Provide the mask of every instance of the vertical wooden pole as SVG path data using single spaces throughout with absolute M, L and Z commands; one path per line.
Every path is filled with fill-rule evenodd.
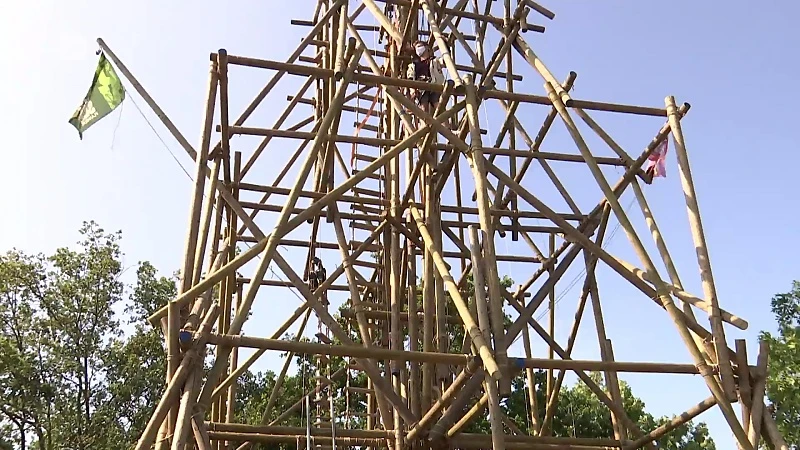
M 187 381 L 187 387 L 184 391 L 181 398 L 178 419 L 176 423 L 175 431 L 172 442 L 171 450 L 184 450 L 186 446 L 191 426 L 191 417 L 195 398 L 199 392 L 202 374 L 201 367 L 196 367 L 193 374 L 190 375 Z
M 711 310 L 710 319 L 711 325 L 723 389 L 728 398 L 732 400 L 736 398 L 732 369 L 720 313 L 719 304 L 714 282 L 696 194 L 690 168 L 684 139 L 674 97 L 668 96 L 665 100 L 670 125 L 681 175 L 681 181 L 683 188 L 693 239 L 695 245 L 705 299 L 711 303 Z
M 389 247 L 389 253 L 390 317 L 390 349 L 402 350 L 404 339 L 400 318 L 402 288 L 400 275 L 402 258 L 400 242 L 400 233 L 396 227 L 391 227 Z M 387 177 L 388 191 L 390 199 L 390 208 L 389 215 L 399 222 L 401 218 L 400 197 L 400 158 L 395 158 L 388 164 Z M 401 370 L 405 369 L 405 363 L 398 361 L 391 361 L 391 368 L 392 384 L 396 394 L 401 395 Z M 395 450 L 402 450 L 404 444 L 402 419 L 399 413 L 395 408 L 394 415 L 394 426 L 395 434 L 394 445 Z M 400 125 L 399 117 L 393 110 L 387 109 L 390 120 L 389 139 L 399 139 Z M 397 47 L 393 45 L 390 49 L 390 66 L 393 76 L 400 76 L 400 62 L 397 57 Z M 396 9 L 395 13 L 399 13 Z
M 219 78 L 217 61 L 213 61 L 210 65 L 206 107 L 204 113 L 204 124 L 200 141 L 200 150 L 196 158 L 195 183 L 187 226 L 188 231 L 184 249 L 184 262 L 180 277 L 179 294 L 189 289 L 194 281 L 194 273 L 202 264 L 202 259 L 195 259 L 199 229 L 200 216 L 202 208 L 203 193 L 205 182 L 215 104 Z M 167 384 L 177 369 L 181 357 L 179 348 L 178 333 L 181 325 L 180 314 L 176 305 L 170 305 L 168 310 L 167 357 Z M 170 409 L 166 427 L 162 429 L 165 433 L 160 438 L 158 446 L 162 450 L 169 446 L 169 435 L 175 431 L 179 410 L 177 406 Z M 207 227 L 203 234 L 206 239 Z
M 212 247 L 215 246 L 216 230 L 211 231 L 211 220 L 214 216 L 215 206 L 215 202 L 217 199 L 216 190 L 220 171 L 221 161 L 219 157 L 213 161 L 211 175 L 205 200 L 200 236 L 200 242 L 196 249 L 194 259 L 194 263 L 193 284 L 198 283 L 202 277 L 203 263 L 206 247 L 211 237 L 212 243 Z M 215 252 L 208 252 L 211 254 L 210 261 L 215 258 Z M 219 197 L 220 202 L 223 199 Z
M 761 436 L 761 429 L 763 421 L 764 403 L 765 390 L 768 372 L 769 343 L 765 340 L 760 340 L 759 345 L 759 350 L 756 369 L 757 375 L 753 389 L 752 408 L 751 412 L 750 427 L 748 434 L 750 442 L 754 448 L 758 448 Z
M 426 245 L 424 249 L 423 270 L 423 352 L 434 352 L 434 339 L 435 315 L 436 309 L 434 279 L 434 264 L 431 252 Z M 429 362 L 423 362 L 422 385 L 422 410 L 428 410 L 432 404 L 432 389 L 435 382 L 435 365 Z M 427 163 L 423 169 L 422 187 L 425 193 L 424 197 L 425 205 L 425 221 L 430 224 L 434 213 L 432 192 L 433 184 L 431 180 L 432 170 Z
M 485 340 L 491 343 L 491 325 L 486 298 L 485 281 L 483 274 L 482 246 L 481 241 L 486 242 L 486 235 L 481 240 L 476 226 L 470 224 L 469 229 L 473 274 L 473 280 L 479 325 Z M 489 398 L 489 407 L 493 450 L 503 450 L 505 445 L 497 385 L 487 372 L 484 377 L 484 385 Z
M 317 153 L 326 141 L 331 131 L 329 128 L 334 118 L 339 116 L 334 109 L 327 112 L 320 125 L 320 128 L 313 145 L 303 166 L 298 173 L 296 182 L 289 194 L 272 233 L 267 237 L 261 260 L 257 267 L 247 294 L 243 300 L 242 305 L 232 322 L 229 332 L 233 334 L 238 334 L 247 318 L 259 286 L 271 261 L 275 258 L 275 251 L 281 238 L 286 232 L 286 225 L 312 167 Z M 201 394 L 201 405 L 206 406 L 205 401 L 210 398 L 213 387 L 207 382 L 219 380 L 228 358 L 231 348 L 226 346 L 221 346 L 214 365 L 209 373 L 206 384 Z M 355 68 L 363 50 L 359 48 L 349 62 L 347 71 L 337 90 L 336 101 L 340 102 L 343 98 L 349 83 L 349 76 Z
M 640 186 L 639 187 L 638 180 L 634 178 L 631 184 L 637 201 L 640 206 L 660 255 L 672 283 L 683 291 L 683 286 L 665 242 Z M 693 333 L 692 334 L 694 339 L 705 360 L 712 364 L 711 358 L 708 354 L 716 354 L 711 344 L 706 342 Z M 696 323 L 694 312 L 688 303 L 683 303 L 683 310 L 688 319 Z
M 752 395 L 750 371 L 747 352 L 746 341 L 738 338 L 735 342 L 737 357 L 739 363 L 737 372 L 739 393 L 739 400 L 742 411 L 742 425 L 745 430 L 750 430 L 750 425 L 752 402 Z
M 417 258 L 415 252 L 415 245 L 407 240 L 407 281 L 407 298 L 409 319 L 408 323 L 409 341 L 409 350 L 414 351 L 419 351 L 420 338 L 418 313 L 419 307 L 417 296 Z M 422 417 L 422 407 L 429 407 L 423 400 L 423 392 L 420 385 L 421 381 L 420 363 L 411 361 L 409 381 L 410 389 L 410 408 L 417 417 Z M 406 167 L 406 189 L 413 183 L 413 169 L 415 165 L 414 152 L 410 150 L 407 154 Z M 409 13 L 409 22 L 413 21 L 412 27 L 416 29 L 416 20 L 411 20 L 411 14 L 416 19 L 417 11 L 413 8 Z M 413 218 L 407 217 L 407 225 L 413 224 Z M 412 30 L 411 36 L 415 35 Z M 425 252 L 424 248 L 420 249 Z
M 466 113 L 471 132 L 470 152 L 468 156 L 473 174 L 477 195 L 480 225 L 487 238 L 484 247 L 484 262 L 486 266 L 486 276 L 489 289 L 489 305 L 492 322 L 494 345 L 497 361 L 504 374 L 508 367 L 507 349 L 504 328 L 503 298 L 501 294 L 494 241 L 494 222 L 491 214 L 486 183 L 486 171 L 483 165 L 485 160 L 481 148 L 480 128 L 477 113 L 477 96 L 475 87 L 471 79 L 465 85 L 467 108 Z M 498 388 L 501 398 L 510 395 L 511 389 L 511 382 L 510 377 L 504 376 L 500 381 Z
M 610 397 L 620 410 L 624 411 L 623 404 L 623 400 L 621 394 L 617 372 L 610 370 L 606 372 L 606 382 Z M 612 411 L 612 417 L 615 423 L 615 438 L 621 440 L 628 440 L 627 433 L 623 420 L 614 413 Z M 608 361 L 613 362 L 614 360 L 614 356 L 612 343 L 610 339 L 606 339 L 605 344 L 605 351 Z
M 566 355 L 570 357 L 573 351 L 579 329 L 584 313 L 586 304 L 590 295 L 592 278 L 588 274 L 593 273 L 596 268 L 597 262 L 597 258 L 593 256 L 589 261 L 587 268 L 587 273 L 579 300 L 574 319 L 567 343 Z M 561 370 L 556 379 L 553 390 L 556 394 L 552 397 L 548 397 L 546 403 L 545 415 L 541 427 L 540 436 L 548 435 L 555 412 L 558 398 L 557 394 L 560 390 L 567 371 Z M 611 210 L 608 204 L 603 205 L 600 222 L 598 228 L 596 240 L 597 245 L 602 245 L 604 239 Z M 572 248 L 577 253 L 581 248 L 576 246 Z
M 535 383 L 535 378 L 533 368 L 526 368 L 525 370 L 527 383 L 528 405 L 530 416 L 532 431 L 534 434 L 538 434 L 541 429 L 541 425 L 538 412 L 538 404 Z M 529 331 L 527 323 L 522 333 L 524 350 L 526 358 L 532 358 L 532 352 Z
M 204 123 L 198 155 L 196 159 L 195 182 L 194 192 L 190 208 L 188 232 L 185 248 L 184 266 L 181 272 L 181 292 L 187 290 L 192 284 L 194 280 L 194 273 L 198 266 L 202 267 L 202 259 L 195 259 L 203 198 L 203 193 L 205 182 L 210 143 L 218 83 L 218 65 L 216 61 L 212 61 L 209 73 L 209 83 L 206 106 L 204 113 Z M 204 247 L 208 227 L 204 227 L 203 246 Z
M 548 314 L 549 312 L 548 330 L 549 334 L 555 339 L 555 310 L 556 306 L 555 291 L 555 284 L 554 282 L 548 294 L 549 304 Z M 554 372 L 552 368 L 547 370 L 547 398 L 550 398 L 554 393 Z M 551 260 L 554 256 L 555 248 L 555 235 L 551 233 L 548 237 L 549 247 L 549 253 Z M 554 359 L 555 355 L 553 347 L 548 347 L 548 359 Z M 552 264 L 548 269 L 549 276 L 552 277 L 554 273 L 554 267 Z
M 763 415 L 763 428 L 767 438 L 775 450 L 790 450 L 788 445 L 781 434 L 773 417 L 771 411 L 768 410 L 772 408 L 772 405 L 766 409 Z
M 752 450 L 746 435 L 736 417 L 731 405 L 702 356 L 671 297 L 668 289 L 660 278 L 651 259 L 648 255 L 626 214 L 601 171 L 595 159 L 589 150 L 561 100 L 551 84 L 547 83 L 545 87 L 553 104 L 557 109 L 597 182 L 634 247 L 647 272 L 652 273 L 655 280 L 657 294 L 662 304 L 670 315 L 680 334 L 710 390 L 718 401 L 724 416 L 742 446 L 746 450 Z M 674 107 L 672 113 L 672 121 L 677 121 L 677 114 Z

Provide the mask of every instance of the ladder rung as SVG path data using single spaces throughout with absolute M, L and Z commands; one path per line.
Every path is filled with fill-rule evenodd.
M 359 387 L 354 387 L 350 386 L 352 387 L 346 387 L 346 389 L 352 392 L 357 393 L 364 394 L 371 393 L 374 391 L 371 389 Z
M 366 224 L 354 221 L 350 221 L 350 227 L 353 228 L 359 229 L 372 232 L 376 229 L 376 227 L 371 225 Z
M 363 161 L 372 162 L 378 159 L 375 157 L 358 153 L 356 154 L 355 155 L 355 159 Z
M 371 308 L 372 309 L 382 309 L 383 307 L 384 306 L 377 303 L 365 301 L 360 301 L 359 306 L 363 309 Z M 355 309 L 355 305 L 350 308 Z
M 357 266 L 361 266 L 375 269 L 379 269 L 381 266 L 378 264 L 373 262 L 367 261 L 356 260 L 352 262 L 354 263 L 353 264 Z
M 382 196 L 381 192 L 374 190 L 363 188 L 356 186 L 352 188 L 352 191 L 357 194 L 361 194 L 378 198 L 382 198 Z
M 320 332 L 315 335 L 320 341 L 326 344 L 331 344 L 332 342 L 326 335 Z
M 333 381 L 323 375 L 317 375 L 313 378 L 316 380 L 322 383 L 322 384 L 329 385 L 333 384 Z
M 367 175 L 366 174 L 366 178 L 382 181 L 384 180 L 384 176 L 373 172 Z M 353 170 L 353 175 L 363 171 L 357 170 Z
M 361 129 L 378 133 L 380 132 L 379 127 L 366 123 L 362 124 L 358 122 L 354 122 L 354 126 L 357 127 L 361 126 Z
M 370 95 L 366 93 L 364 93 L 358 92 L 356 95 L 358 98 L 368 100 L 371 102 L 375 99 L 375 95 Z M 379 103 L 383 103 L 383 98 L 379 96 L 377 102 Z
M 362 204 L 352 203 L 351 206 L 351 210 L 364 212 L 365 213 L 374 214 L 379 215 L 383 213 L 384 209 L 368 206 Z

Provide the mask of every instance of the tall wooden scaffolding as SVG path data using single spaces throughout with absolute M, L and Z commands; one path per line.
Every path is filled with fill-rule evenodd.
M 199 147 L 193 148 L 102 39 L 99 45 L 152 108 L 197 165 L 178 296 L 149 319 L 164 331 L 168 359 L 166 388 L 136 449 L 245 449 L 260 444 L 323 448 L 515 448 L 548 449 L 655 448 L 654 441 L 711 408 L 719 407 L 741 449 L 753 450 L 762 439 L 780 449 L 782 441 L 763 402 L 767 359 L 763 342 L 755 365 L 750 367 L 743 340 L 730 349 L 724 335 L 727 327 L 746 328 L 747 322 L 723 309 L 718 301 L 681 124 L 690 107 L 666 96 L 664 107 L 643 107 L 575 99 L 570 92 L 577 75 L 572 71 L 562 83 L 546 66 L 525 37 L 546 31 L 538 22 L 555 18 L 551 11 L 533 0 L 317 0 L 312 19 L 292 22 L 308 31 L 296 50 L 283 62 L 231 55 L 222 49 L 212 54 L 205 115 Z M 599 262 L 609 267 L 670 318 L 694 364 L 615 361 L 594 272 Z M 697 295 L 685 291 L 642 189 L 653 177 L 643 166 L 669 137 L 677 160 L 703 291 Z M 711 395 L 657 430 L 641 430 L 623 410 L 617 374 L 623 372 L 701 375 Z M 614 434 L 603 438 L 553 436 L 553 419 L 565 373 L 573 372 L 611 412 Z M 267 352 L 289 352 L 259 423 L 235 423 L 236 380 Z M 651 116 L 656 135 L 636 154 L 624 150 L 593 117 L 605 114 Z M 556 289 L 571 265 L 585 265 L 585 277 L 567 342 L 556 342 Z M 241 115 L 230 118 L 228 71 L 233 65 L 271 73 L 269 81 Z M 274 410 L 292 356 L 306 355 L 315 368 L 304 395 L 287 411 Z M 406 77 L 417 40 L 433 47 L 447 81 L 437 84 Z M 574 360 L 570 357 L 588 303 L 594 317 L 600 361 Z M 506 417 L 500 402 L 512 392 L 512 379 L 523 376 L 529 404 L 529 426 L 524 430 Z M 288 319 L 270 335 L 242 334 L 254 303 L 267 304 L 270 312 L 287 311 Z M 618 221 L 639 259 L 638 265 L 610 254 L 603 245 L 609 221 Z M 591 205 L 579 205 L 555 169 L 576 163 L 590 169 L 579 188 L 597 197 Z M 658 251 L 649 253 L 619 198 L 631 189 Z M 564 125 L 575 151 L 547 152 L 540 149 L 551 127 Z M 532 275 L 511 291 L 502 285 L 498 262 L 513 264 Z M 270 128 L 247 123 L 257 108 L 289 103 Z M 569 210 L 558 212 L 536 191 L 542 182 L 551 183 Z M 590 151 L 578 120 L 616 156 L 603 158 Z M 273 295 L 257 295 L 266 288 L 292 288 L 302 301 L 295 307 Z M 274 94 L 276 85 L 293 77 L 301 81 L 299 91 L 283 100 Z M 440 95 L 433 109 L 422 108 L 408 94 L 415 89 Z M 465 433 L 464 428 L 489 410 L 490 434 Z M 250 152 L 233 151 L 232 142 L 253 135 L 261 142 Z M 489 134 L 487 108 L 502 117 L 501 128 Z M 284 426 L 281 422 L 292 414 L 303 414 L 305 427 Z M 256 163 L 280 169 L 277 178 L 265 180 Z M 546 370 L 545 386 L 534 384 L 534 369 Z M 524 354 L 513 356 L 510 347 L 521 336 Z M 533 342 L 547 345 L 547 352 L 532 358 Z M 512 255 L 500 253 L 502 240 L 514 242 Z M 360 373 L 367 378 L 362 387 L 350 382 Z M 281 338 L 299 322 L 295 339 Z M 545 176 L 525 177 L 538 165 Z M 242 348 L 257 350 L 247 358 L 238 357 Z M 211 370 L 202 368 L 212 346 Z M 304 331 L 312 317 L 318 333 Z M 544 389 L 545 403 L 537 404 L 537 390 Z M 533 316 L 547 309 L 545 324 Z M 603 383 L 589 373 L 602 372 Z M 283 280 L 266 276 L 275 271 Z

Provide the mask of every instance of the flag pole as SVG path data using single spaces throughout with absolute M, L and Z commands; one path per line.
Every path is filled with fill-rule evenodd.
M 144 100 L 174 137 L 190 156 L 194 161 L 198 155 L 195 150 L 160 107 L 139 82 L 135 77 L 101 38 L 97 38 L 97 42 L 101 49 L 120 71 L 131 84 L 136 91 Z
M 203 167 L 198 167 L 198 181 L 203 179 L 207 168 L 203 160 L 198 161 L 198 154 L 165 113 L 136 78 L 105 42 L 102 38 L 98 38 L 97 42 L 101 50 L 131 84 L 135 91 L 139 94 L 192 159 L 203 165 Z M 169 442 L 176 428 L 176 422 L 178 410 L 178 403 L 169 406 L 170 411 L 166 419 L 161 425 L 157 442 L 157 448 L 165 449 L 170 447 Z M 167 321 L 169 326 L 165 327 L 164 332 L 168 347 L 175 353 L 180 352 L 177 348 L 178 334 L 180 327 L 177 308 L 172 308 Z M 171 360 L 167 368 L 167 384 L 171 380 L 178 363 Z

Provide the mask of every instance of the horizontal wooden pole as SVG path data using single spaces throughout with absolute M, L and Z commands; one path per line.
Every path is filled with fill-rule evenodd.
M 256 348 L 277 351 L 285 351 L 308 355 L 321 354 L 331 356 L 403 361 L 425 362 L 439 364 L 466 365 L 474 356 L 462 354 L 452 354 L 428 352 L 414 352 L 399 350 L 392 350 L 384 348 L 343 345 L 330 345 L 305 342 L 297 342 L 247 336 L 237 336 L 210 334 L 208 343 L 235 347 Z
M 514 211 L 506 209 L 491 209 L 490 212 L 494 216 L 518 218 L 541 219 L 548 219 L 545 215 L 536 211 Z M 442 213 L 447 213 L 475 215 L 479 215 L 478 208 L 462 207 L 447 205 L 442 205 L 440 209 Z M 587 218 L 587 216 L 570 213 L 559 213 L 559 216 L 565 220 L 581 221 Z
M 210 344 L 262 349 L 276 351 L 293 352 L 297 354 L 321 354 L 331 356 L 366 358 L 401 361 L 427 362 L 437 364 L 448 364 L 464 366 L 475 357 L 470 355 L 432 352 L 415 352 L 374 347 L 367 347 L 344 345 L 332 345 L 271 339 L 248 336 L 237 336 L 210 334 L 208 340 Z M 690 364 L 632 362 L 611 362 L 580 360 L 567 360 L 511 357 L 509 363 L 519 368 L 549 369 L 593 371 L 607 371 L 644 373 L 698 374 L 697 368 Z
M 546 436 L 508 435 L 504 437 L 507 442 L 553 445 L 577 445 L 590 446 L 600 448 L 618 448 L 622 445 L 619 440 L 607 438 L 558 437 Z M 491 442 L 491 435 L 487 434 L 467 433 L 459 433 L 448 441 L 457 448 L 468 442 L 477 443 Z
M 260 192 L 278 195 L 288 195 L 291 189 L 275 186 L 269 186 L 246 183 L 239 183 L 234 185 L 235 189 Z M 342 195 L 336 202 L 382 205 L 389 206 L 389 201 L 377 198 L 363 197 L 359 197 L 347 195 Z M 316 199 L 322 198 L 326 193 L 310 191 L 300 191 L 300 197 Z
M 278 246 L 307 248 L 311 246 L 310 242 L 306 241 L 285 239 L 280 239 Z M 339 252 L 340 248 L 339 245 L 335 243 L 325 242 L 315 242 L 313 246 L 317 249 L 335 250 Z M 252 236 L 243 235 L 239 235 L 236 241 L 251 243 L 258 242 L 258 239 Z M 365 251 L 378 251 L 383 247 L 377 244 L 370 244 L 365 247 Z M 349 241 L 350 246 L 349 247 L 351 250 L 358 247 L 363 242 L 357 241 Z
M 253 202 L 247 202 L 243 201 L 239 203 L 243 208 L 262 211 L 275 212 L 282 212 L 283 208 L 281 205 L 269 204 Z M 361 214 L 347 213 L 341 212 L 340 216 L 343 220 L 352 221 L 366 221 L 379 222 L 383 219 L 379 215 L 371 214 Z M 291 209 L 290 214 L 294 215 L 298 215 L 304 212 L 306 208 L 300 207 Z M 327 213 L 327 208 L 323 208 L 317 215 L 317 217 L 325 217 Z
M 228 432 L 257 433 L 273 435 L 287 435 L 292 436 L 299 435 L 306 436 L 306 427 L 301 427 L 266 425 L 252 425 L 237 423 L 206 422 L 209 431 Z M 393 430 L 367 430 L 343 429 L 336 428 L 336 438 L 342 437 L 357 438 L 393 438 L 394 434 Z M 315 437 L 332 437 L 332 430 L 329 428 L 310 428 L 310 434 Z
M 496 255 L 496 260 L 504 262 L 533 263 L 541 263 L 540 258 L 535 256 L 507 255 Z M 441 253 L 444 258 L 458 259 L 469 258 L 471 254 L 469 252 L 443 251 Z M 414 249 L 414 255 L 422 255 L 422 250 L 418 249 Z
M 246 57 L 228 55 L 228 64 L 282 71 L 295 75 L 328 78 L 334 77 L 334 70 Z M 648 107 L 571 99 L 568 106 L 580 109 L 624 113 L 649 116 L 667 117 L 666 108 Z M 441 93 L 445 87 L 440 84 L 423 82 L 401 78 L 397 78 L 360 73 L 355 73 L 351 81 L 366 84 L 411 88 Z M 494 90 L 483 91 L 483 98 L 493 98 L 519 102 L 552 106 L 551 100 L 546 96 Z M 463 86 L 454 89 L 454 95 L 463 94 Z M 217 57 L 212 52 L 212 58 Z
M 510 363 L 516 363 L 519 368 L 546 369 L 623 372 L 640 373 L 683 374 L 699 374 L 697 367 L 692 364 L 643 362 L 596 361 L 582 360 L 567 360 L 532 358 L 509 358 Z
M 211 441 L 246 442 L 272 444 L 299 444 L 298 449 L 306 449 L 306 434 L 288 435 L 276 435 L 257 433 L 233 432 L 209 431 L 208 436 Z M 342 447 L 362 447 L 387 448 L 387 443 L 386 438 L 364 438 L 342 437 L 337 435 L 335 439 L 337 446 Z M 314 445 L 331 446 L 333 438 L 325 436 L 323 437 L 318 436 L 312 438 Z M 288 448 L 293 448 L 295 445 L 289 445 Z
M 280 287 L 285 287 L 290 288 L 295 287 L 294 283 L 287 281 L 276 280 L 270 279 L 263 279 L 260 284 L 261 286 Z M 345 292 L 349 292 L 349 287 L 346 285 L 331 285 L 326 289 L 328 290 Z M 237 278 L 237 283 L 244 284 L 249 284 L 253 281 L 249 278 Z M 372 285 L 365 287 L 369 287 L 376 288 L 382 286 L 376 283 L 372 283 Z
M 490 147 L 485 147 L 480 150 L 485 154 L 493 154 L 507 156 L 512 156 L 536 159 L 584 163 L 586 162 L 582 155 L 556 153 L 537 151 L 533 152 L 529 150 L 511 149 L 506 149 Z M 595 156 L 596 162 L 600 165 L 625 166 L 625 162 L 621 158 L 603 157 Z
M 391 312 L 383 310 L 365 310 L 363 312 L 366 318 L 371 320 L 380 321 L 390 320 Z M 341 310 L 342 317 L 349 319 L 353 319 L 357 316 L 353 308 Z M 444 320 L 451 324 L 462 324 L 461 319 L 455 316 L 447 315 Z M 409 319 L 409 312 L 403 312 L 399 314 L 399 320 L 406 323 Z M 418 312 L 417 314 L 418 320 L 422 320 L 425 316 L 425 312 Z M 431 315 L 435 318 L 435 313 Z
M 553 234 L 559 234 L 563 232 L 560 228 L 556 227 L 541 226 L 535 225 L 502 225 L 505 227 L 506 231 L 516 229 L 521 232 Z M 479 222 L 461 221 L 452 221 L 442 220 L 442 226 L 457 228 L 467 228 L 473 225 L 479 225 Z

